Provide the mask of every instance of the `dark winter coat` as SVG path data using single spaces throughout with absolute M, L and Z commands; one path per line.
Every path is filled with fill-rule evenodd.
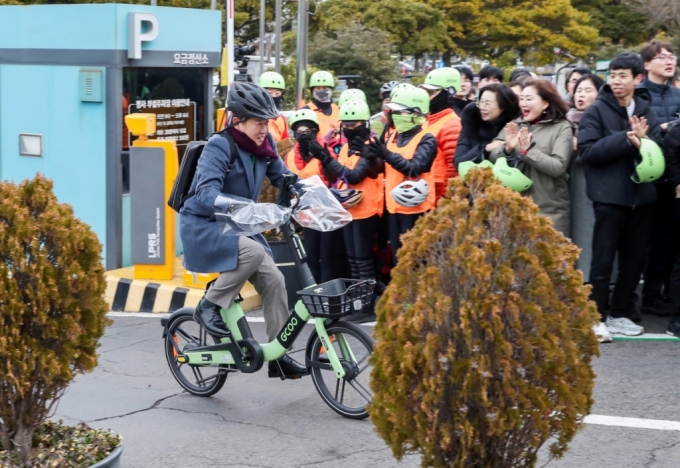
M 643 88 L 648 90 L 651 96 L 651 106 L 658 118 L 660 125 L 680 118 L 680 90 L 674 86 L 670 85 L 660 85 L 652 82 L 645 78 L 638 88 Z
M 268 162 L 266 158 L 257 157 L 252 160 L 250 154 L 239 148 L 238 155 L 230 155 L 231 150 L 227 139 L 219 135 L 214 135 L 209 140 L 200 156 L 190 191 L 195 191 L 195 195 L 186 201 L 180 213 L 180 234 L 184 250 L 184 266 L 189 271 L 206 273 L 232 271 L 238 266 L 238 236 L 230 236 L 222 235 L 215 216 L 216 209 L 214 205 L 216 198 L 221 194 L 233 195 L 257 201 L 260 194 L 264 178 L 268 177 L 273 186 L 278 186 L 282 176 L 290 171 L 281 158 L 275 158 Z M 271 251 L 263 236 L 259 234 L 251 238 L 264 246 L 266 251 L 271 255 Z M 230 173 L 226 171 L 229 161 L 234 166 Z M 272 138 L 269 142 L 276 148 Z
M 674 186 L 680 185 L 680 125 L 673 125 L 668 131 L 663 139 L 662 146 L 666 162 L 666 168 L 665 175 Z
M 483 149 L 496 138 L 506 125 L 512 118 L 503 114 L 497 119 L 493 121 L 483 121 L 479 109 L 475 103 L 471 103 L 466 106 L 462 114 L 462 129 L 456 149 L 454 163 L 457 169 L 460 163 L 466 161 L 472 161 L 478 163 L 490 155 Z
M 462 117 L 464 110 L 472 101 L 455 97 L 453 99 L 453 109 L 456 114 L 460 117 L 462 118 Z
M 626 109 L 619 104 L 609 85 L 601 87 L 597 100 L 585 112 L 579 123 L 578 136 L 578 152 L 583 165 L 587 183 L 587 195 L 594 202 L 605 203 L 633 207 L 654 203 L 656 199 L 656 190 L 653 183 L 636 184 L 630 179 L 639 157 L 639 150 L 630 143 L 627 136 L 630 126 Z M 647 136 L 659 144 L 661 140 L 659 121 L 651 106 L 651 97 L 649 91 L 639 87 L 634 93 L 635 105 L 633 116 L 646 117 L 649 127 Z

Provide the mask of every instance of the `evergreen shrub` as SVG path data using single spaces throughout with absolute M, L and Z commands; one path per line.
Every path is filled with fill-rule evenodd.
M 549 456 L 560 458 L 591 408 L 594 376 L 590 360 L 598 354 L 598 343 L 591 327 L 599 320 L 581 273 L 574 268 L 579 249 L 553 228 L 551 221 L 540 215 L 532 200 L 499 185 L 488 169 L 471 171 L 465 183 L 459 177 L 450 182 L 446 198 L 440 200 L 436 209 L 422 217 L 404 238 L 398 265 L 392 272 L 392 281 L 377 306 L 376 342 L 371 379 L 374 399 L 369 412 L 378 432 L 399 460 L 407 453 L 421 453 L 423 467 L 487 468 L 534 467 L 539 448 L 550 439 Z

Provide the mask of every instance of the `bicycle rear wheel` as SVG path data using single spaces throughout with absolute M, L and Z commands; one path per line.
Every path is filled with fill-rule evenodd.
M 225 366 L 194 366 L 177 362 L 177 351 L 170 341 L 174 339 L 180 350 L 187 351 L 193 348 L 219 343 L 219 340 L 212 338 L 199 323 L 195 322 L 192 315 L 180 315 L 168 325 L 168 333 L 165 338 L 164 344 L 166 359 L 173 375 L 179 384 L 192 395 L 208 397 L 213 395 L 221 389 L 226 381 L 228 372 Z
M 328 363 L 325 350 L 316 331 L 307 352 L 311 360 L 316 363 L 322 363 L 324 368 L 312 367 L 311 372 L 312 379 L 317 390 L 324 401 L 336 412 L 344 417 L 354 419 L 365 419 L 368 415 L 367 405 L 371 403 L 373 396 L 369 386 L 371 368 L 369 360 L 373 350 L 373 340 L 365 331 L 358 326 L 345 322 L 338 322 L 326 328 L 329 336 L 346 373 L 345 378 L 338 378 Z

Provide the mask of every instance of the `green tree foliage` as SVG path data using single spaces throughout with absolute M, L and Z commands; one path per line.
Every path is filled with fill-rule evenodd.
M 450 182 L 447 198 L 442 199 L 435 210 L 423 216 L 406 236 L 391 282 L 378 305 L 371 385 L 375 396 L 369 412 L 378 432 L 399 459 L 408 452 L 422 453 L 422 466 L 464 468 L 481 467 L 510 468 L 535 466 L 537 450 L 550 439 L 550 456 L 560 457 L 591 408 L 594 377 L 590 359 L 598 353 L 598 344 L 591 328 L 599 318 L 593 303 L 588 300 L 589 286 L 583 285 L 583 275 L 574 268 L 579 250 L 554 228 L 530 199 L 499 185 L 488 170 L 471 172 L 467 185 L 458 178 Z
M 598 29 L 603 42 L 628 47 L 635 46 L 645 41 L 654 35 L 653 28 L 649 28 L 649 15 L 637 11 L 629 5 L 619 0 L 572 0 L 573 6 L 579 10 L 587 13 L 590 17 L 590 25 Z
M 391 58 L 388 33 L 374 28 L 367 28 L 357 22 L 352 22 L 347 26 L 332 33 L 318 32 L 309 45 L 308 55 L 309 63 L 323 70 L 332 70 L 338 75 L 361 75 L 359 87 L 365 92 L 369 106 L 376 113 L 381 104 L 379 90 L 384 82 L 395 79 L 397 62 Z
M 345 27 L 352 22 L 360 22 L 368 28 L 377 28 L 389 33 L 388 41 L 394 44 L 399 54 L 418 54 L 426 52 L 445 51 L 451 44 L 442 25 L 442 21 L 444 13 L 417 0 L 378 0 L 374 2 L 368 2 L 360 0 L 331 0 L 321 3 L 319 16 L 310 22 L 310 31 L 333 31 Z
M 0 181 L 0 438 L 3 448 L 19 452 L 25 463 L 30 457 L 32 433 L 46 418 L 76 374 L 92 370 L 97 364 L 96 348 L 105 328 L 107 306 L 104 300 L 105 283 L 101 255 L 102 247 L 91 228 L 75 217 L 71 206 L 58 203 L 52 191 L 52 182 L 39 175 L 34 179 L 17 185 Z

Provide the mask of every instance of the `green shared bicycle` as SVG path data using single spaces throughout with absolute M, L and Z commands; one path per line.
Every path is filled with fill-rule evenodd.
M 170 369 L 177 382 L 188 392 L 197 396 L 211 396 L 221 390 L 230 372 L 253 373 L 259 371 L 265 362 L 278 360 L 290 349 L 305 326 L 313 318 L 314 329 L 307 340 L 304 363 L 321 398 L 337 413 L 347 418 L 362 419 L 368 416 L 367 406 L 372 402 L 372 393 L 368 384 L 370 369 L 369 360 L 373 350 L 373 340 L 361 327 L 338 319 L 354 312 L 359 312 L 371 300 L 375 281 L 339 279 L 317 285 L 306 262 L 306 254 L 292 222 L 286 221 L 282 228 L 285 241 L 293 253 L 296 267 L 304 289 L 297 292 L 300 298 L 284 326 L 272 343 L 260 344 L 254 338 L 239 300 L 228 309 L 222 309 L 221 314 L 230 334 L 224 338 L 212 337 L 193 317 L 195 309 L 186 307 L 178 310 L 162 320 L 165 355 Z M 300 203 L 300 197 L 294 186 L 295 176 L 285 176 L 278 204 L 290 207 L 290 199 L 295 198 L 294 211 Z

